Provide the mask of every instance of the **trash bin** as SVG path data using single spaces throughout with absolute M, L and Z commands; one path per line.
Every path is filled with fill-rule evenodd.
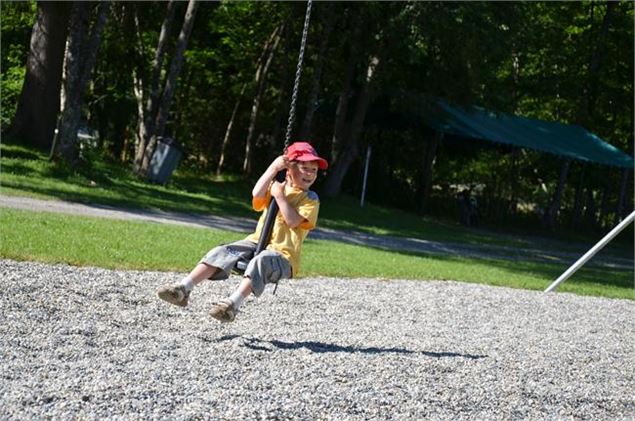
M 182 156 L 182 150 L 174 140 L 174 139 L 166 137 L 159 137 L 157 143 L 155 152 L 151 160 L 148 175 L 148 181 L 161 184 L 167 184 L 172 173 L 176 168 Z

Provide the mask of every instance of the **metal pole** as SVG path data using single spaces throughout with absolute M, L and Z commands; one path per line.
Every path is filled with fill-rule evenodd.
M 635 219 L 635 211 L 634 211 L 612 230 L 577 261 L 548 287 L 544 292 L 552 292 L 558 285 L 566 280 L 589 260 L 619 233 Z
M 367 177 L 369 165 L 369 161 L 371 154 L 371 149 L 372 151 L 371 145 L 368 145 L 367 150 L 366 156 L 364 173 L 362 190 L 360 202 L 360 207 L 363 207 L 364 205 L 365 196 L 367 183 Z

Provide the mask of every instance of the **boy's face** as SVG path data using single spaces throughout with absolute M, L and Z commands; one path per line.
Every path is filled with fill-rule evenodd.
M 319 167 L 317 161 L 293 161 L 289 167 L 288 175 L 289 175 L 292 185 L 303 190 L 308 190 L 315 181 L 317 177 Z

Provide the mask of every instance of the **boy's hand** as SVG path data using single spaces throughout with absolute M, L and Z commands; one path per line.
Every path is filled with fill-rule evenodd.
M 272 162 L 271 167 L 275 169 L 276 173 L 288 168 L 288 159 L 284 155 L 280 155 L 282 156 L 279 156 Z
M 265 172 L 263 173 L 254 186 L 252 190 L 252 197 L 265 197 L 266 193 L 269 188 L 270 184 L 275 178 L 278 173 L 283 170 L 287 169 L 288 165 L 288 159 L 283 155 L 276 158 L 269 166 Z M 284 192 L 284 188 L 282 191 Z M 272 194 L 273 196 L 273 189 Z

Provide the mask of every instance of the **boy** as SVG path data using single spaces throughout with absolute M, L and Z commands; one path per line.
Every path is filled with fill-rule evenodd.
M 159 298 L 176 305 L 183 307 L 187 305 L 190 293 L 196 285 L 207 279 L 218 280 L 227 279 L 236 263 L 242 259 L 250 260 L 242 280 L 234 292 L 227 298 L 214 305 L 210 311 L 210 315 L 221 322 L 231 322 L 247 296 L 252 293 L 257 297 L 261 295 L 266 283 L 276 283 L 283 278 L 291 278 L 299 274 L 301 246 L 309 231 L 315 227 L 319 210 L 319 200 L 317 195 L 309 189 L 317 177 L 318 169 L 325 170 L 328 166 L 327 161 L 319 157 L 314 148 L 307 142 L 296 142 L 289 146 L 284 155 L 277 157 L 257 181 L 252 191 L 252 204 L 254 209 L 263 212 L 258 222 L 256 231 L 243 240 L 226 245 L 222 245 L 210 250 L 194 269 L 180 283 L 162 286 L 157 292 Z M 253 257 L 266 217 L 269 200 L 276 200 L 279 210 L 272 229 L 271 238 L 267 248 Z M 286 179 L 283 183 L 273 180 L 278 172 L 287 169 Z

